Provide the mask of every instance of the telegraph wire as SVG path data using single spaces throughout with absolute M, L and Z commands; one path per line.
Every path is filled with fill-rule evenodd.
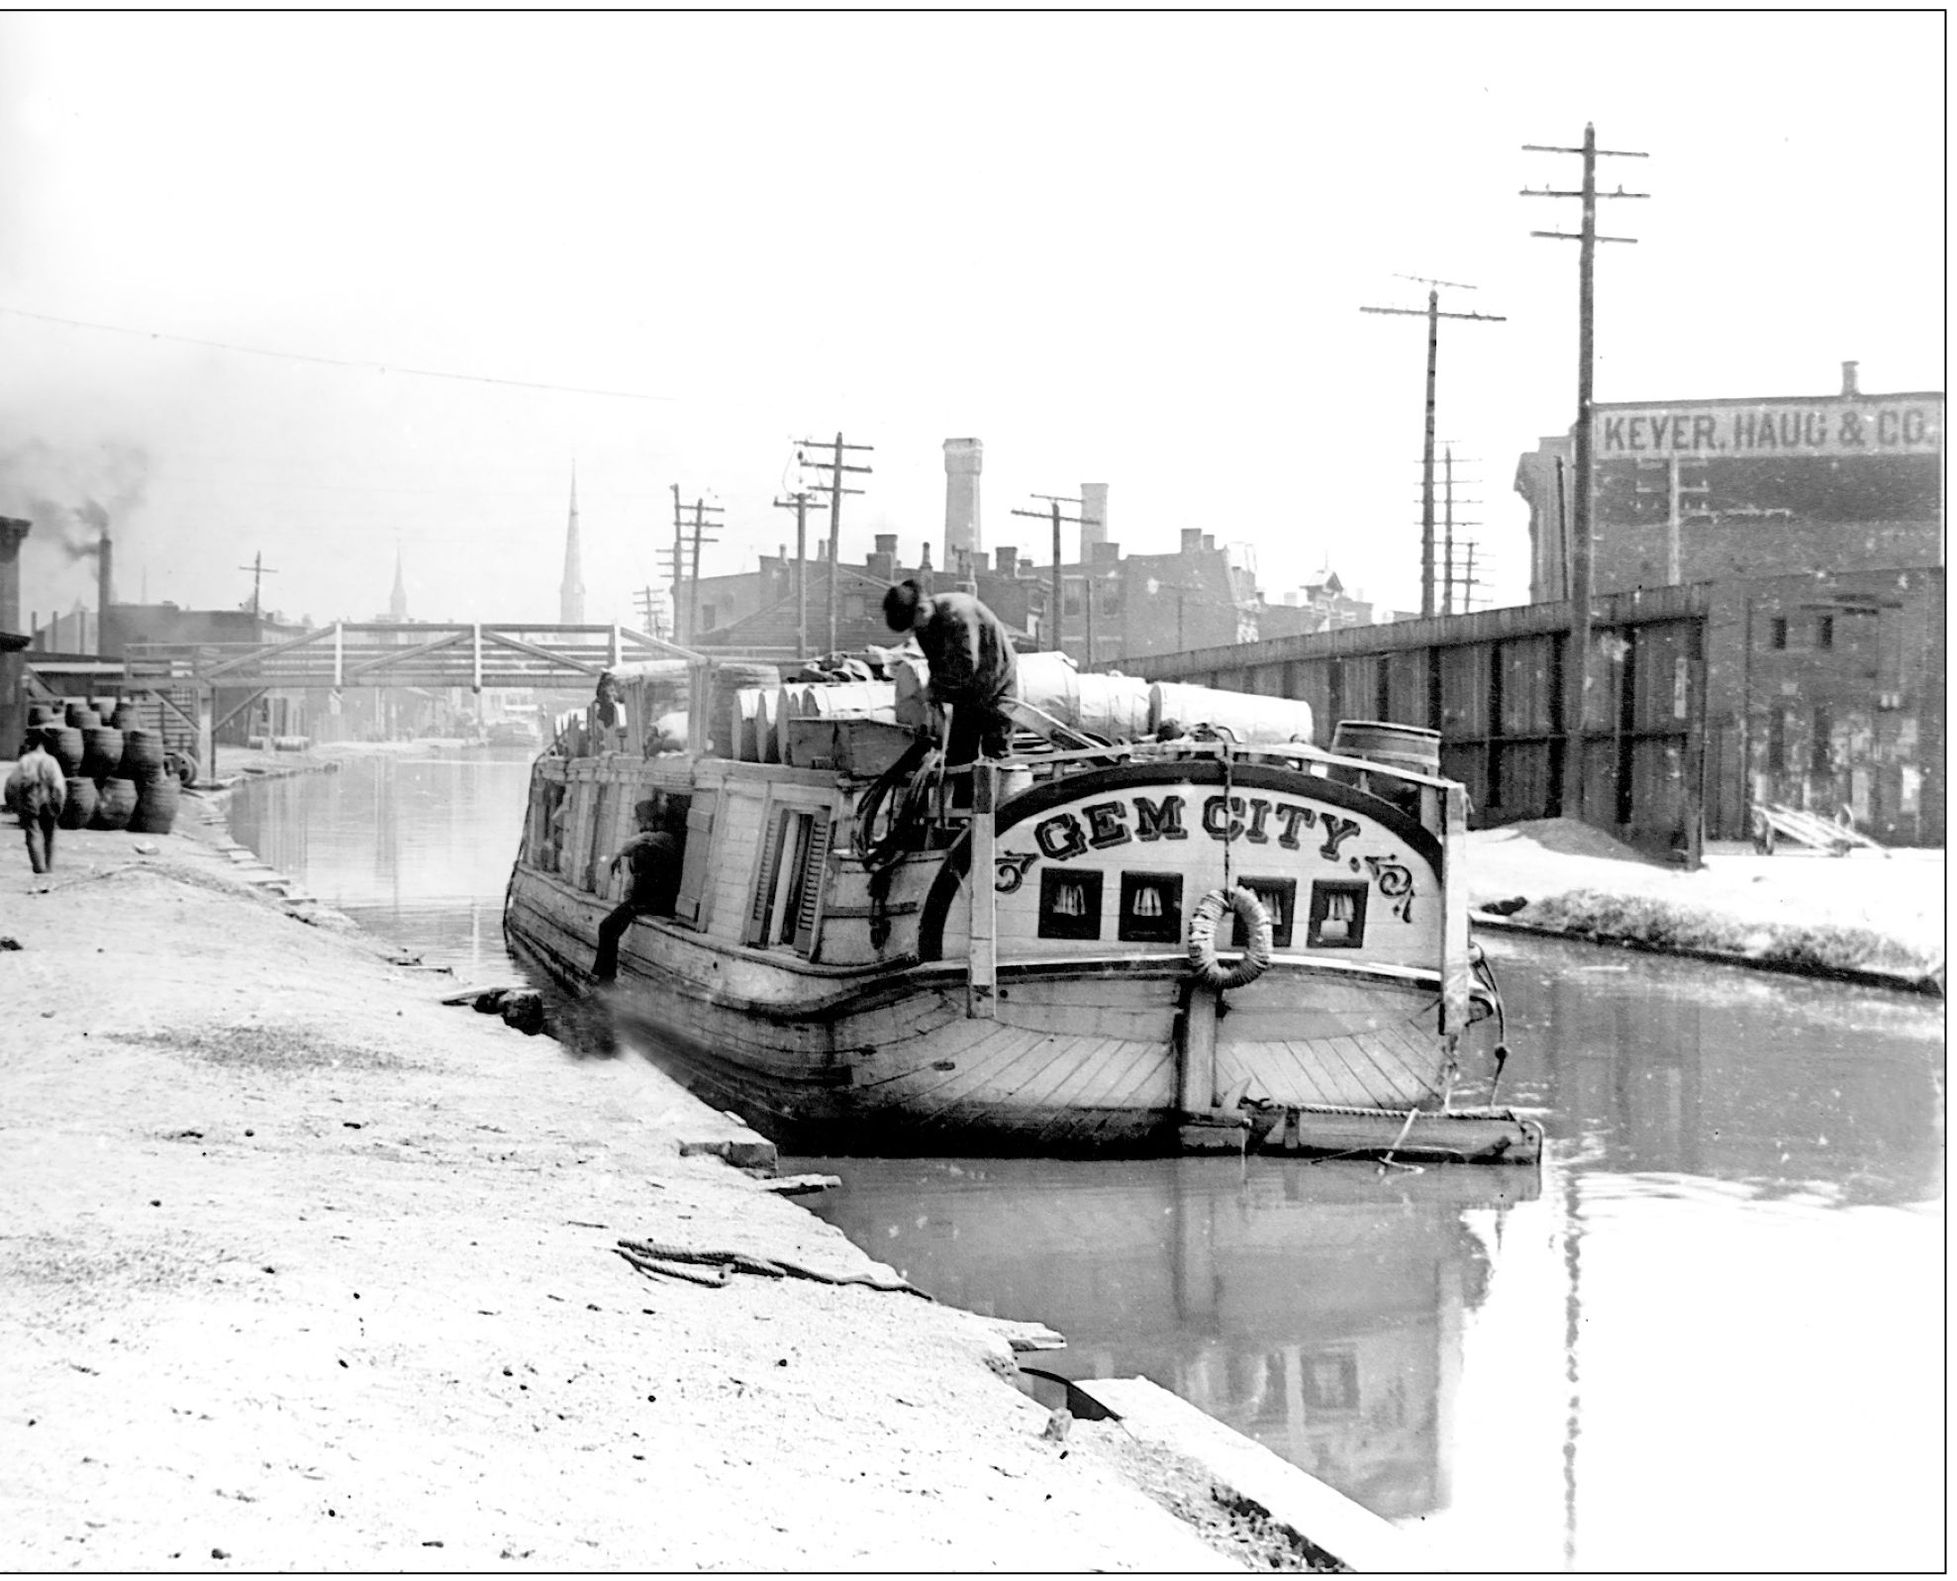
M 576 386 L 442 370 L 402 366 L 368 360 L 334 358 L 322 355 L 267 349 L 178 334 L 62 317 L 0 304 L 0 314 L 63 326 L 171 342 L 272 359 L 357 370 L 495 386 L 650 402 L 674 402 L 680 397 L 595 387 Z

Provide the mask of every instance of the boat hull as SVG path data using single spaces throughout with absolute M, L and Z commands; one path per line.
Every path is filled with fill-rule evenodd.
M 1188 1102 L 1189 971 L 1180 961 L 1001 963 L 990 1015 L 969 1016 L 963 966 L 918 962 L 851 969 L 814 966 L 778 951 L 728 949 L 670 921 L 640 918 L 626 931 L 616 984 L 595 985 L 590 969 L 605 902 L 537 869 L 518 867 L 511 882 L 505 925 L 512 947 L 563 987 L 605 1009 L 613 1030 L 709 1101 L 734 1111 L 783 1145 L 840 1153 L 966 1152 L 1089 1155 L 1264 1148 L 1312 1154 L 1530 1161 L 1540 1155 L 1541 1128 L 1506 1110 L 1459 1110 L 1448 1103 L 1449 1050 L 1431 1028 L 1432 985 L 1373 974 L 1286 965 L 1230 996 L 1214 1023 L 1213 1074 L 1197 1107 Z

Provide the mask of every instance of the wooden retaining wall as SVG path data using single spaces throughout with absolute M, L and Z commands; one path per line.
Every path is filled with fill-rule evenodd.
M 1340 718 L 1379 718 L 1440 731 L 1443 771 L 1468 786 L 1475 827 L 1562 815 L 1577 816 L 1649 851 L 1697 862 L 1700 846 L 1706 699 L 1705 643 L 1710 588 L 1697 584 L 1598 597 L 1593 618 L 1591 684 L 1582 723 L 1581 796 L 1568 784 L 1564 678 L 1570 639 L 1570 605 L 1543 604 L 1281 638 L 1272 641 L 1126 661 L 1124 667 L 1151 680 L 1172 680 L 1305 700 L 1312 705 L 1321 745 L 1327 745 Z

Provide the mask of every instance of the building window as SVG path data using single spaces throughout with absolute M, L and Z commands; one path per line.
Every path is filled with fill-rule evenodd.
M 1337 881 L 1313 882 L 1311 891 L 1307 949 L 1359 949 L 1363 944 L 1368 890 L 1364 883 Z
M 1097 606 L 1100 612 L 1107 615 L 1118 615 L 1121 611 L 1122 590 L 1119 583 L 1111 581 L 1102 585 L 1096 599 Z
M 1076 616 L 1082 613 L 1082 600 L 1083 582 L 1078 579 L 1064 579 L 1063 584 L 1063 615 Z
M 1786 617 L 1774 617 L 1769 624 L 1769 647 L 1774 650 L 1783 650 L 1787 649 L 1788 623 Z
M 1789 710 L 1784 706 L 1776 706 L 1770 712 L 1768 720 L 1767 755 L 1767 768 L 1770 773 L 1781 773 L 1786 771 L 1788 764 L 1788 739 L 1790 732 Z
M 1176 944 L 1180 942 L 1182 931 L 1182 875 L 1172 873 L 1123 872 L 1121 876 L 1120 909 L 1118 923 L 1118 938 L 1124 942 Z
M 1832 649 L 1834 645 L 1834 618 L 1830 614 L 1818 617 L 1817 625 L 1816 646 L 1821 649 Z
M 1812 719 L 1812 734 L 1810 752 L 1810 767 L 1812 772 L 1819 774 L 1832 773 L 1834 768 L 1832 749 L 1832 722 L 1830 709 L 1824 706 L 1814 708 Z
M 1239 879 L 1241 886 L 1250 889 L 1263 904 L 1271 919 L 1273 949 L 1291 948 L 1295 910 L 1296 881 L 1292 879 L 1253 877 Z M 1232 947 L 1243 948 L 1247 942 L 1241 922 L 1234 923 Z
M 1053 939 L 1098 940 L 1100 932 L 1103 875 L 1099 871 L 1050 867 L 1042 872 L 1038 937 Z
M 702 604 L 701 609 L 701 630 L 712 630 L 717 623 L 717 607 L 712 604 Z

